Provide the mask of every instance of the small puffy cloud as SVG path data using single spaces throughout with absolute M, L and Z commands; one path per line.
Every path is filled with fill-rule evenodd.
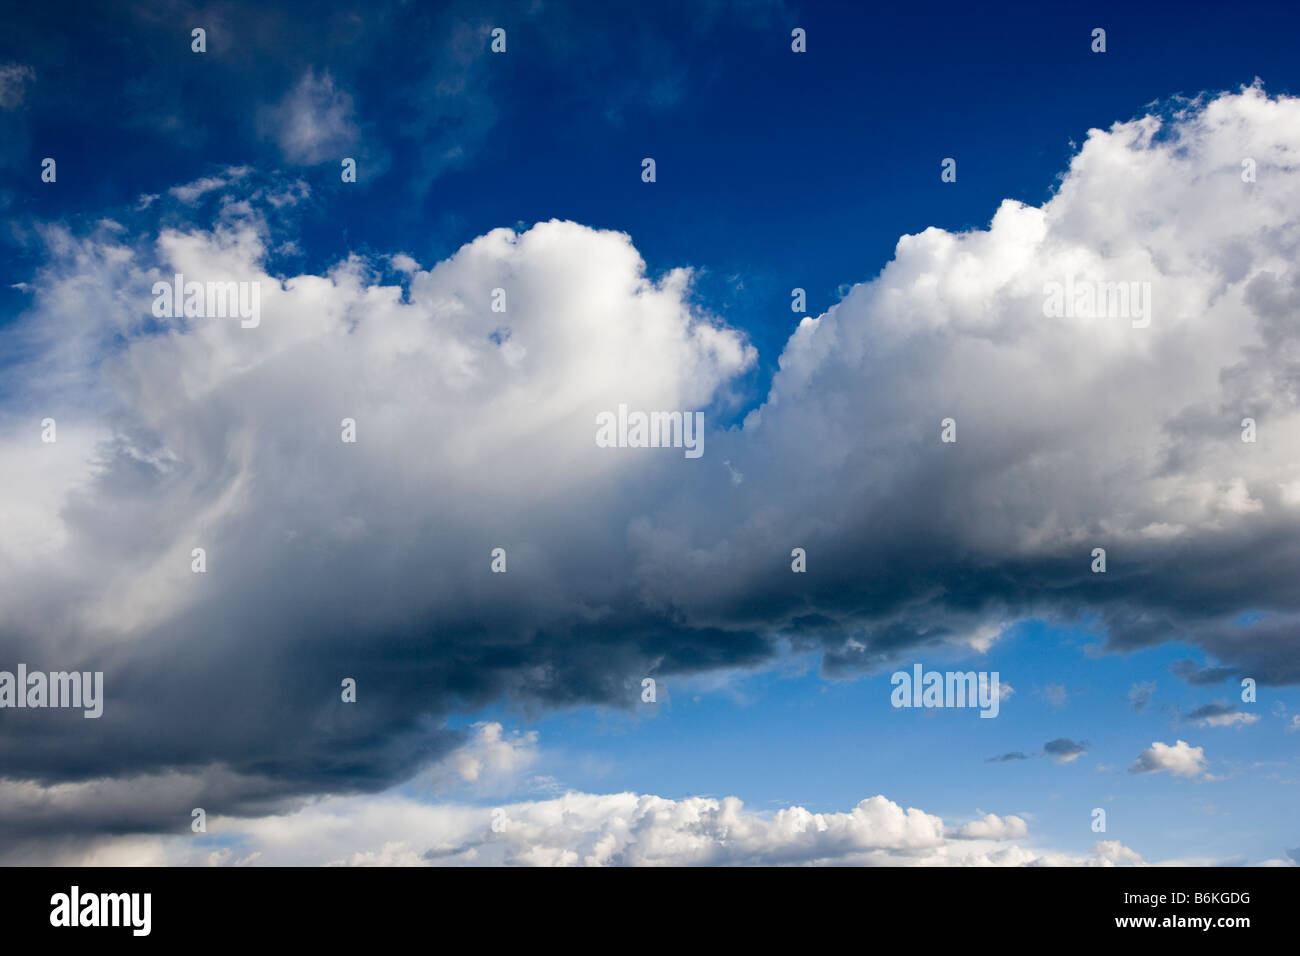
M 1221 702 L 1216 702 L 1200 707 L 1188 714 L 1187 721 L 1196 723 L 1202 727 L 1226 727 L 1235 726 L 1239 727 L 1255 723 L 1260 719 L 1259 715 L 1240 711 Z
M 980 653 L 987 653 L 994 643 L 1003 636 L 1006 630 L 1005 622 L 992 622 L 973 629 L 964 639 L 959 638 L 953 643 L 963 643 Z M 1010 696 L 1009 692 L 1002 695 L 1003 699 Z
M 997 840 L 1018 839 L 1027 835 L 1028 827 L 1025 821 L 1020 817 L 1013 815 L 1002 817 L 989 813 L 953 831 L 952 835 L 960 839 L 984 839 Z
M 1088 746 L 1087 741 L 1079 742 L 1066 738 L 1057 738 L 1044 744 L 1044 752 L 1058 763 L 1066 763 L 1071 762 L 1087 752 Z
M 1159 742 L 1153 742 L 1150 748 L 1142 752 L 1136 761 L 1129 769 L 1129 773 L 1140 774 L 1167 772 L 1175 776 L 1195 777 L 1205 771 L 1205 760 L 1203 748 L 1191 746 L 1184 741 L 1178 739 L 1173 746 Z

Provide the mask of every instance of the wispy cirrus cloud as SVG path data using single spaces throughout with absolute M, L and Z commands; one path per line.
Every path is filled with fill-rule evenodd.
M 36 80 L 35 71 L 29 66 L 18 63 L 0 64 L 0 110 L 13 110 L 21 106 L 25 98 L 28 85 Z

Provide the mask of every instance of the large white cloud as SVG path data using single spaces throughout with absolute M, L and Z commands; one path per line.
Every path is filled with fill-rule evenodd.
M 1049 614 L 1102 613 L 1114 645 L 1130 646 L 1178 637 L 1195 640 L 1267 683 L 1300 680 L 1300 661 L 1290 636 L 1300 619 L 1300 474 L 1294 437 L 1300 424 L 1300 346 L 1294 333 L 1300 299 L 1300 99 L 1270 99 L 1255 88 L 1090 133 L 1052 199 L 1039 209 L 1006 200 L 987 229 L 957 234 L 934 228 L 900 240 L 894 261 L 821 317 L 804 319 L 789 341 L 765 403 L 714 447 L 746 476 L 743 484 L 708 496 L 699 506 L 636 525 L 631 540 L 650 591 L 700 621 L 779 620 L 865 631 L 832 662 L 837 666 L 870 666 L 903 645 L 959 639 L 1036 607 Z M 1150 325 L 1128 316 L 1047 317 L 1045 288 L 1067 282 L 1150 283 Z M 809 549 L 809 574 L 794 577 L 778 558 L 796 545 Z M 1248 630 L 1233 625 L 1234 616 L 1251 606 L 1268 612 Z M 1093 548 L 1108 552 L 1107 573 L 1091 574 Z M 1256 419 L 1258 441 L 1242 442 L 1242 419 Z M 946 418 L 956 419 L 957 442 L 940 441 Z M 1254 163 L 1255 182 L 1243 182 L 1243 160 Z
M 207 836 L 135 837 L 41 845 L 42 857 L 62 864 L 243 865 L 487 865 L 544 866 L 844 865 L 1097 866 L 1142 864 L 1140 855 L 1116 842 L 1099 843 L 1087 854 L 1044 851 L 1024 842 L 1029 833 L 1023 819 L 987 814 L 967 825 L 947 828 L 940 817 L 874 795 L 845 812 L 812 813 L 799 806 L 765 814 L 749 811 L 737 797 L 671 799 L 636 793 L 597 794 L 570 792 L 553 799 L 510 803 L 493 808 L 463 804 L 431 804 L 396 795 L 324 799 L 291 813 L 255 818 L 209 817 Z M 18 848 L 5 857 L 6 862 L 24 862 L 32 848 Z
M 380 263 L 351 258 L 324 275 L 277 277 L 266 272 L 275 225 L 304 195 L 295 185 L 248 183 L 226 174 L 214 179 L 207 201 L 221 203 L 212 229 L 162 228 L 152 246 L 133 242 L 126 226 L 105 220 L 87 234 L 46 226 L 47 265 L 36 278 L 34 310 L 10 335 L 24 361 L 10 369 L 24 399 L 0 412 L 0 460 L 11 462 L 0 507 L 15 520 L 0 546 L 0 599 L 6 611 L 5 658 L 105 670 L 108 701 L 88 774 L 139 775 L 223 765 L 238 780 L 309 775 L 321 787 L 370 788 L 409 773 L 462 738 L 436 725 L 453 708 L 511 694 L 561 701 L 607 699 L 652 667 L 654 635 L 627 636 L 645 622 L 629 604 L 625 527 L 687 469 L 708 467 L 676 450 L 599 448 L 595 416 L 624 404 L 643 410 L 726 408 L 728 383 L 754 363 L 754 349 L 690 304 L 686 269 L 651 279 L 627 236 L 562 222 L 491 232 L 426 271 L 408 259 L 384 285 Z M 151 287 L 177 273 L 197 282 L 258 282 L 262 321 L 252 329 L 233 318 L 156 319 Z M 1 742 L 14 775 L 58 773 L 59 752 L 16 729 Z M 338 687 L 345 676 L 360 681 L 357 707 L 340 711 Z M 490 551 L 508 552 L 508 574 L 490 573 Z M 40 421 L 57 420 L 58 442 L 40 443 Z M 207 573 L 192 573 L 193 548 L 206 549 Z M 341 442 L 343 419 L 356 420 L 357 443 Z M 734 639 L 720 638 L 719 660 L 734 660 Z M 61 738 L 70 752 L 86 745 L 73 730 Z M 596 656 L 593 642 L 611 638 L 612 648 Z
M 419 596 L 404 595 L 393 614 L 410 610 L 409 602 L 493 601 L 485 571 L 491 546 L 509 547 L 511 582 L 548 583 L 558 537 L 618 540 L 623 531 L 608 518 L 640 510 L 642 502 L 617 497 L 647 481 L 647 466 L 684 463 L 600 449 L 594 443 L 596 413 L 626 403 L 637 409 L 697 409 L 709 405 L 724 382 L 753 363 L 754 353 L 738 334 L 701 320 L 684 301 L 689 274 L 680 269 L 653 283 L 626 236 L 554 221 L 519 235 L 503 228 L 476 240 L 446 262 L 406 277 L 410 286 L 381 285 L 361 260 L 341 262 L 329 275 L 277 279 L 263 271 L 266 224 L 243 203 L 230 203 L 212 232 L 163 230 L 156 245 L 162 266 L 147 268 L 108 229 L 83 242 L 55 230 L 49 240 L 75 273 L 51 279 L 32 326 L 49 352 L 28 378 L 34 396 L 22 417 L 10 413 L 3 448 L 40 470 L 38 508 L 25 490 L 5 498 L 33 524 L 30 534 L 5 541 L 11 603 L 21 604 L 19 576 L 38 570 L 31 549 L 66 542 L 54 562 L 83 589 L 84 601 L 68 608 L 82 634 L 137 634 L 200 596 L 187 559 L 191 546 L 207 546 L 216 587 L 226 589 L 259 549 L 289 541 L 328 561 L 353 542 L 368 542 L 392 563 L 411 553 L 416 534 L 473 535 L 473 550 L 446 555 L 452 573 L 427 574 Z M 253 281 L 261 287 L 262 325 L 248 330 L 232 319 L 193 319 L 160 334 L 148 334 L 151 300 L 143 290 L 175 272 L 199 281 Z M 75 447 L 33 445 L 33 414 L 54 416 Z M 122 290 L 108 311 L 90 300 L 100 283 Z M 82 439 L 90 416 L 103 444 L 90 455 Z M 101 402 L 105 388 L 114 404 L 108 417 L 72 402 Z M 125 334 L 130 346 L 103 358 L 104 338 Z M 357 421 L 357 445 L 339 441 L 344 417 Z M 492 312 L 493 289 L 504 289 L 506 312 Z M 557 583 L 561 605 L 572 584 Z

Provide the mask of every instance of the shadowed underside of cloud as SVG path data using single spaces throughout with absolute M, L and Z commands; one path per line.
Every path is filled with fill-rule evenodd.
M 830 675 L 873 669 L 935 644 L 982 642 L 1018 619 L 1097 620 L 1118 650 L 1175 639 L 1199 645 L 1228 671 L 1271 684 L 1299 682 L 1300 480 L 1294 455 L 1300 359 L 1292 329 L 1300 299 L 1300 101 L 1249 90 L 1092 133 L 1044 208 L 1004 202 L 986 231 L 907 235 L 883 273 L 792 334 L 766 400 L 735 429 L 709 429 L 700 460 L 673 449 L 597 448 L 595 416 L 613 409 L 734 411 L 737 382 L 756 360 L 744 337 L 692 306 L 688 270 L 650 279 L 629 237 L 560 221 L 488 233 L 426 270 L 408 258 L 343 260 L 325 275 L 274 276 L 272 264 L 305 191 L 251 177 L 89 228 L 47 225 L 31 313 L 3 332 L 7 386 L 0 414 L 0 661 L 105 672 L 105 715 L 11 710 L 0 716 L 0 767 L 16 786 L 177 775 L 212 783 L 211 813 L 251 813 L 310 793 L 372 791 L 407 777 L 464 741 L 442 718 L 504 698 L 527 706 L 632 705 L 643 677 L 758 664 L 783 647 L 820 651 Z M 260 281 L 262 321 L 153 318 L 151 286 L 179 272 L 194 281 Z M 1150 282 L 1150 319 L 1043 315 L 1045 283 Z M 182 786 L 106 827 L 185 828 L 192 794 Z M 57 419 L 58 443 L 40 443 L 40 420 Z M 790 573 L 793 547 L 807 549 L 807 574 Z M 507 574 L 489 572 L 495 547 L 508 552 Z M 341 419 L 356 419 L 357 443 L 340 442 Z M 340 681 L 357 680 L 357 703 L 340 702 Z M 1095 547 L 1107 549 L 1107 573 L 1089 571 Z M 1241 182 L 1242 158 L 1258 162 L 1257 182 Z M 1258 442 L 1240 440 L 1244 417 L 1258 422 Z M 957 442 L 940 442 L 942 419 L 956 420 Z M 195 547 L 206 549 L 207 573 L 190 571 Z
M 1072 740 L 1068 738 L 1057 738 L 1044 744 L 1044 753 L 1059 763 L 1071 762 L 1086 753 L 1088 749 L 1088 745 L 1086 741 L 1081 742 Z
M 1216 702 L 1201 706 L 1187 715 L 1187 721 L 1198 723 L 1204 727 L 1244 726 L 1256 722 L 1260 719 L 1258 715 L 1241 711 L 1222 702 Z

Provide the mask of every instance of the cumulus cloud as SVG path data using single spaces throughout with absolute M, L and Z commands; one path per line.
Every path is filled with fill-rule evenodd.
M 326 798 L 294 812 L 252 819 L 210 818 L 209 828 L 230 846 L 196 850 L 190 837 L 125 837 L 46 849 L 46 856 L 66 865 L 112 861 L 119 863 L 239 865 L 427 865 L 602 866 L 711 865 L 1100 866 L 1141 864 L 1141 856 L 1117 843 L 1100 843 L 1087 855 L 1043 851 L 1024 844 L 1029 829 L 1021 817 L 987 814 L 963 826 L 948 828 L 940 817 L 874 795 L 845 812 L 815 813 L 796 806 L 765 814 L 749 810 L 736 797 L 672 799 L 637 793 L 597 794 L 570 792 L 552 799 L 509 803 L 493 808 L 454 804 L 429 804 L 396 795 Z M 11 850 L 0 858 L 6 862 L 22 861 L 21 851 Z
M 1150 748 L 1142 752 L 1128 772 L 1135 774 L 1144 774 L 1167 772 L 1175 776 L 1196 777 L 1205 770 L 1205 760 L 1203 748 L 1191 746 L 1184 741 L 1178 739 L 1173 746 L 1159 742 L 1153 742 Z
M 383 787 L 467 740 L 440 724 L 449 712 L 509 696 L 552 704 L 636 698 L 642 674 L 762 659 L 768 646 L 756 636 L 689 630 L 629 602 L 623 530 L 664 488 L 698 462 L 645 449 L 601 449 L 594 442 L 596 414 L 624 402 L 641 409 L 698 410 L 726 400 L 724 384 L 754 363 L 754 349 L 688 303 L 689 272 L 679 269 L 652 280 L 627 236 L 560 222 L 490 233 L 429 270 L 412 271 L 404 287 L 379 285 L 365 260 L 342 261 L 329 275 L 276 278 L 263 269 L 270 215 L 247 202 L 225 202 L 211 231 L 163 229 L 152 246 L 128 246 L 120 229 L 105 227 L 86 237 L 50 230 L 55 257 L 33 315 L 14 332 L 34 358 L 9 372 L 61 426 L 57 444 L 32 448 L 26 412 L 4 417 L 0 458 L 11 463 L 0 507 L 12 519 L 0 548 L 5 660 L 52 657 L 106 671 L 106 711 L 93 738 L 45 713 L 44 738 L 23 732 L 32 711 L 16 713 L 0 734 L 6 770 L 18 776 L 133 776 L 222 765 L 239 781 L 279 776 L 284 794 Z M 190 319 L 156 335 L 149 289 L 176 271 L 198 280 L 259 283 L 264 320 L 256 330 L 223 319 Z M 342 705 L 338 689 L 345 676 L 358 681 L 358 704 Z M 507 549 L 509 575 L 490 574 L 490 551 Z M 358 421 L 358 443 L 340 442 L 343 417 Z M 207 574 L 190 571 L 193 547 L 207 549 Z M 492 312 L 493 288 L 506 290 L 508 312 Z M 52 572 L 62 587 L 32 587 Z M 123 290 L 106 303 L 100 289 Z M 111 414 L 97 407 L 111 393 Z
M 719 427 L 739 408 L 736 389 L 757 358 L 745 339 L 694 305 L 688 268 L 651 276 L 629 236 L 559 221 L 487 233 L 426 270 L 405 250 L 346 258 L 319 274 L 282 273 L 272 262 L 295 228 L 273 199 L 289 187 L 253 180 L 225 186 L 215 219 L 188 220 L 180 192 L 145 234 L 108 219 L 85 229 L 46 225 L 31 312 L 4 329 L 7 385 L 23 399 L 0 406 L 0 650 L 6 658 L 105 671 L 106 707 L 93 735 L 55 715 L 12 712 L 0 728 L 0 762 L 14 779 L 52 784 L 224 771 L 224 813 L 277 796 L 381 790 L 454 751 L 474 735 L 447 727 L 447 716 L 505 698 L 542 706 L 636 702 L 641 677 L 752 667 L 784 648 L 820 652 L 828 675 L 883 668 L 920 645 L 983 649 L 1017 620 L 1096 621 L 1116 651 L 1178 638 L 1264 685 L 1300 682 L 1300 501 L 1291 435 L 1300 423 L 1294 317 L 1300 301 L 1300 101 L 1249 89 L 1093 131 L 1042 208 L 1004 201 L 987 229 L 904 236 L 885 270 L 792 334 L 766 397 L 737 427 Z M 291 160 L 317 162 L 354 135 L 353 104 L 328 76 L 308 73 L 281 105 L 276 134 Z M 594 445 L 595 416 L 623 403 L 636 410 L 706 410 L 705 458 Z M 258 282 L 261 326 L 216 319 L 155 320 L 149 289 L 177 271 L 197 280 Z M 1150 283 L 1150 318 L 1044 315 L 1045 289 L 1063 281 Z M 1137 773 L 1182 766 L 1182 743 L 1139 757 Z M 36 422 L 57 418 L 59 442 L 43 446 Z M 808 551 L 809 573 L 789 574 L 793 546 Z M 494 547 L 508 551 L 508 574 L 489 573 Z M 1258 182 L 1240 181 L 1241 156 L 1257 159 Z M 339 702 L 342 678 L 358 681 L 358 703 Z M 1108 549 L 1108 573 L 1090 573 L 1093 548 Z M 190 573 L 193 547 L 206 548 L 208 572 Z M 1241 442 L 1240 421 L 1257 419 L 1259 441 Z M 356 419 L 357 443 L 340 442 L 341 419 Z M 942 419 L 956 420 L 957 442 L 940 442 Z M 186 823 L 160 809 L 158 827 Z
M 445 792 L 470 786 L 478 793 L 487 793 L 514 785 L 523 773 L 537 761 L 537 731 L 506 733 L 499 722 L 480 722 L 472 728 L 478 733 L 436 766 L 429 779 L 435 792 Z
M 989 813 L 955 830 L 952 835 L 962 839 L 991 839 L 995 840 L 1018 839 L 1028 835 L 1028 824 L 1020 817 L 1013 815 L 1002 817 Z
M 1297 478 L 1289 433 L 1297 421 L 1292 325 L 1300 288 L 1295 262 L 1300 181 L 1293 160 L 1300 132 L 1275 126 L 1300 118 L 1300 101 L 1250 91 L 1091 132 L 1054 197 L 1040 209 L 1004 201 L 988 229 L 959 234 L 933 229 L 900 240 L 895 258 L 874 281 L 857 286 L 824 316 L 804 319 L 786 347 L 767 399 L 719 449 L 747 478 L 730 497 L 739 507 L 644 523 L 631 537 L 642 567 L 694 621 L 781 621 L 806 639 L 851 628 L 858 646 L 826 654 L 831 671 L 876 667 L 901 646 L 951 640 L 1031 607 L 1058 621 L 1096 610 L 1111 648 L 1132 649 L 1179 636 L 1273 685 L 1300 679 L 1293 634 L 1300 595 L 1292 570 L 1298 565 L 1297 507 L 1284 491 Z M 1045 317 L 1044 288 L 1068 280 L 1151 283 L 1152 322 L 1136 329 L 1128 316 Z M 765 556 L 791 541 L 820 557 L 817 576 L 791 583 Z M 1242 443 L 1240 421 L 1247 416 L 1271 422 L 1269 441 Z M 1270 173 L 1252 185 L 1240 181 L 1240 156 L 1257 156 Z M 1245 629 L 1232 624 L 1243 609 L 1262 606 L 1271 613 Z M 1090 573 L 1093 548 L 1108 549 L 1108 573 Z M 955 419 L 957 442 L 940 442 L 941 421 Z M 825 521 L 822 501 L 851 502 Z

